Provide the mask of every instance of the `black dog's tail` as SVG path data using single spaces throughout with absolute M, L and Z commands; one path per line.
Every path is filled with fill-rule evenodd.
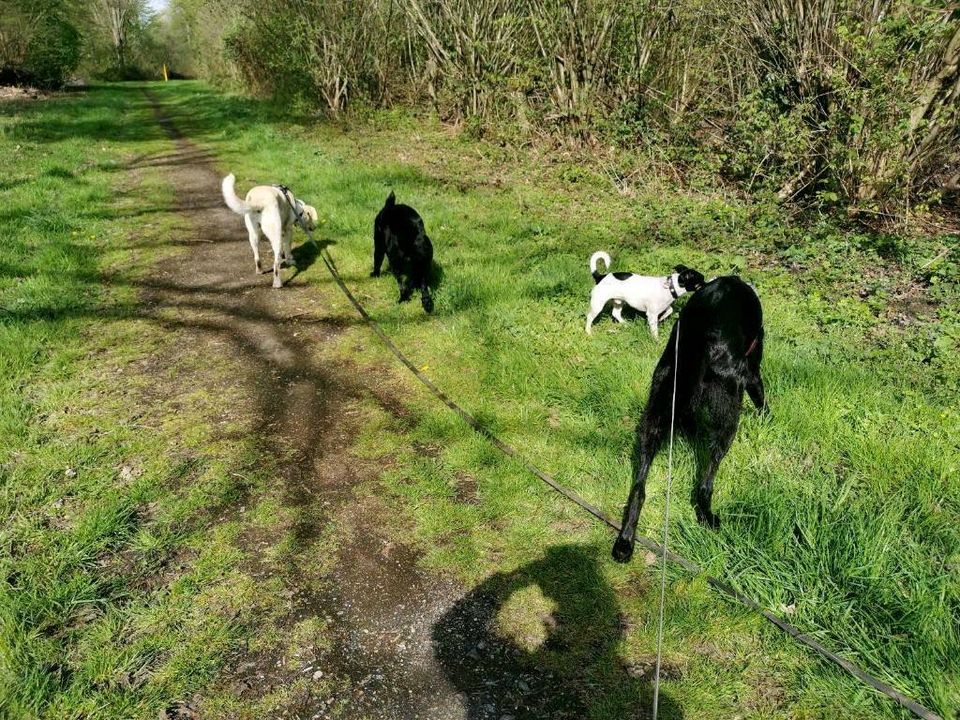
M 598 272 L 597 265 L 599 260 L 603 260 L 605 266 L 605 270 L 608 271 L 611 264 L 611 257 L 604 251 L 597 251 L 590 257 L 590 269 L 595 283 L 599 283 L 602 278 L 605 277 L 605 273 Z
M 387 199 L 386 199 L 384 207 L 387 208 L 391 208 L 395 206 L 396 200 L 394 191 L 391 192 Z

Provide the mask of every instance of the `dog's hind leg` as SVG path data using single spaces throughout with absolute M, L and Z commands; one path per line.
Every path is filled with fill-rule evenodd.
M 592 325 L 598 315 L 602 312 L 604 307 L 606 304 L 606 298 L 604 297 L 595 296 L 591 293 L 590 305 L 586 319 L 585 329 L 588 334 L 592 334 Z
M 623 301 L 618 299 L 613 301 L 613 307 L 611 313 L 614 320 L 618 323 L 623 323 L 624 321 L 622 315 L 623 305 L 624 305 Z
M 374 256 L 373 267 L 370 277 L 380 277 L 382 265 L 385 258 L 385 249 L 386 241 L 384 236 L 385 230 L 375 222 L 374 231 Z
M 638 429 L 633 454 L 633 463 L 634 479 L 623 515 L 621 529 L 612 551 L 613 558 L 618 562 L 628 562 L 633 554 L 638 519 L 645 500 L 645 482 L 653 461 L 669 431 L 672 390 L 673 368 L 672 363 L 658 364 L 654 373 L 650 396 L 640 425 Z
M 673 313 L 673 307 L 669 307 L 659 315 L 659 321 L 661 323 Z
M 265 213 L 261 224 L 264 233 L 270 242 L 273 253 L 273 287 L 278 288 L 282 287 L 282 281 L 280 271 L 283 252 L 283 229 L 278 214 L 276 218 L 271 214 Z
M 704 395 L 705 409 L 696 422 L 695 435 L 698 481 L 692 493 L 691 501 L 695 509 L 698 522 L 714 529 L 719 527 L 720 521 L 712 511 L 712 500 L 714 480 L 720 464 L 732 445 L 738 426 L 742 393 L 739 389 L 731 388 L 722 389 L 714 387 L 708 389 Z
M 258 221 L 253 218 L 251 214 L 245 214 L 243 219 L 248 230 L 249 241 L 253 252 L 255 264 L 255 271 L 258 275 L 262 273 L 262 269 L 259 251 L 259 245 L 261 234 Z
M 645 500 L 645 483 L 652 462 L 662 443 L 665 430 L 662 417 L 654 417 L 651 413 L 644 416 L 642 426 L 638 431 L 634 449 L 634 479 L 623 514 L 621 530 L 613 547 L 612 556 L 618 562 L 628 562 L 633 555 L 637 522 Z
M 281 248 L 281 254 L 282 260 L 286 262 L 289 266 L 296 267 L 296 263 L 292 253 L 292 244 L 293 226 L 288 226 L 283 229 Z

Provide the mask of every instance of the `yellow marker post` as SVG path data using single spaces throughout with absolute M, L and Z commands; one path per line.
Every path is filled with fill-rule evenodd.
M 169 81 L 167 67 L 165 63 L 163 65 L 163 73 L 164 79 L 165 81 Z

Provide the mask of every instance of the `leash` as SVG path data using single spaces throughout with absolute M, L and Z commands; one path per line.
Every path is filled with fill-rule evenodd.
M 641 535 L 636 536 L 635 542 L 661 557 L 663 568 L 657 648 L 657 669 L 655 680 L 654 719 L 658 698 L 665 586 L 666 560 L 679 565 L 691 574 L 702 575 L 708 584 L 719 593 L 760 614 L 763 618 L 796 641 L 812 650 L 822 658 L 840 667 L 868 686 L 890 698 L 923 720 L 944 720 L 940 716 L 859 667 L 849 660 L 831 651 L 790 623 L 767 610 L 723 580 L 705 574 L 698 564 L 670 551 L 667 546 L 670 484 L 672 480 L 672 457 L 674 412 L 672 408 L 669 469 L 663 544 Z M 319 254 L 335 282 L 351 304 L 392 354 L 436 397 L 473 429 L 506 455 L 516 460 L 528 471 L 554 490 L 615 531 L 620 532 L 620 523 L 573 491 L 560 484 L 551 476 L 528 461 L 514 448 L 502 440 L 449 397 L 415 366 L 387 335 L 377 322 L 372 318 L 346 285 L 336 268 L 331 255 L 325 248 L 321 248 Z M 307 230 L 309 241 L 319 247 L 311 232 Z M 676 369 L 674 375 L 674 405 L 676 389 Z M 679 327 L 677 349 L 679 345 Z
M 672 475 L 677 379 L 679 367 L 678 361 L 680 334 L 680 323 L 679 315 L 676 324 L 675 351 L 670 426 L 669 448 L 668 453 L 668 471 L 665 501 L 663 537 L 661 560 L 661 582 L 659 602 L 658 623 L 656 646 L 656 665 L 655 669 L 652 720 L 657 720 L 658 714 L 659 691 L 661 668 L 667 566 L 666 557 L 668 550 L 668 541 Z
M 309 235 L 310 233 L 303 220 L 303 213 L 302 209 L 297 207 L 289 187 L 281 184 L 273 185 L 275 189 L 279 190 L 288 204 L 294 212 L 296 224 L 305 232 Z M 316 245 L 311 235 L 310 237 L 311 242 Z

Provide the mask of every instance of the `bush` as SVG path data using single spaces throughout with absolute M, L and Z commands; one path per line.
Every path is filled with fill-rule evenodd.
M 718 168 L 748 189 L 764 189 L 787 201 L 852 206 L 854 211 L 891 211 L 919 202 L 931 204 L 960 191 L 960 13 L 931 0 L 838 0 L 828 7 L 814 0 L 721 0 L 708 6 L 699 0 L 681 0 L 668 8 L 651 0 L 387 0 L 171 0 L 200 65 L 222 78 L 225 57 L 250 89 L 338 112 L 360 105 L 429 105 L 444 119 L 460 122 L 472 133 L 484 133 L 495 123 L 575 141 L 643 144 L 672 163 L 711 172 Z M 223 17 L 217 34 L 201 33 L 213 17 Z
M 44 88 L 59 88 L 68 80 L 79 63 L 81 51 L 81 36 L 75 25 L 68 20 L 60 4 L 55 2 L 23 2 L 19 0 L 8 7 L 4 16 L 4 27 L 0 32 L 0 73 L 7 81 Z

